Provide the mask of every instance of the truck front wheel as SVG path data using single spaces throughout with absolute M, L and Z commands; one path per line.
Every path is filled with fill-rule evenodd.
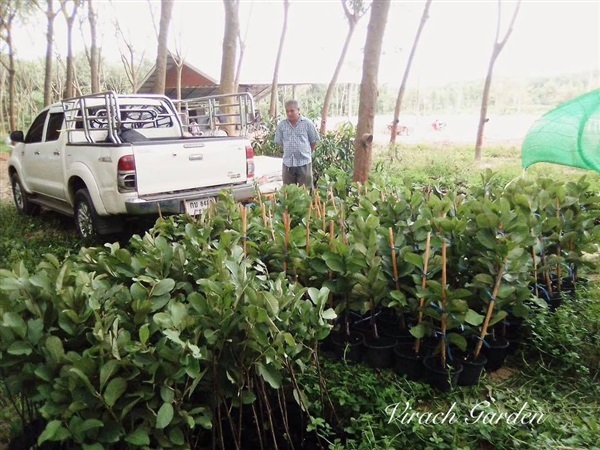
M 18 177 L 17 173 L 13 173 L 11 177 L 11 184 L 13 195 L 14 202 L 17 209 L 20 214 L 22 214 L 31 216 L 36 215 L 40 212 L 40 206 L 31 202 L 29 196 L 23 188 Z
M 90 195 L 87 189 L 79 189 L 75 195 L 75 221 L 77 230 L 81 238 L 87 241 L 93 241 L 99 237 L 98 225 L 99 219 L 98 215 L 95 209 Z

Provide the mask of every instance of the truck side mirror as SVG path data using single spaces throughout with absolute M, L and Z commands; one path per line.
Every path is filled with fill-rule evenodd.
M 24 142 L 24 135 L 22 131 L 12 131 L 9 136 L 11 141 L 14 143 L 20 143 Z

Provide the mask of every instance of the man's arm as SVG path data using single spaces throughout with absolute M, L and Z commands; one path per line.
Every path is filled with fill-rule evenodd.
M 311 149 L 311 152 L 315 150 L 316 145 L 320 138 L 315 126 L 311 123 L 308 128 L 308 137 Z

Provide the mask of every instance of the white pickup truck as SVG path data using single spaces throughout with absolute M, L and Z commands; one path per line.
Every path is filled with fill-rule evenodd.
M 8 168 L 15 204 L 20 213 L 31 215 L 36 214 L 42 206 L 74 217 L 77 229 L 83 238 L 92 239 L 100 235 L 121 231 L 126 219 L 142 215 L 171 214 L 198 214 L 209 205 L 221 190 L 230 190 L 237 200 L 244 201 L 254 196 L 254 163 L 251 143 L 243 136 L 254 112 L 254 103 L 250 94 L 238 94 L 181 101 L 177 106 L 165 96 L 145 95 L 119 95 L 112 91 L 69 99 L 44 109 L 33 122 L 26 135 L 19 131 L 12 132 L 10 136 L 15 145 L 8 163 Z M 237 130 L 241 137 L 227 136 L 224 129 L 219 130 L 219 123 L 230 131 Z

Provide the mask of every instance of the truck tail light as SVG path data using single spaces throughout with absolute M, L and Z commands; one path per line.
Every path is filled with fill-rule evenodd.
M 117 176 L 118 180 L 118 188 L 119 192 L 130 192 L 136 190 L 136 176 L 135 171 L 136 169 L 134 155 L 125 155 L 119 159 L 117 167 L 118 168 L 118 172 Z
M 252 146 L 246 146 L 246 151 L 247 173 L 247 178 L 253 178 L 254 176 L 254 154 Z
M 126 155 L 122 157 L 121 157 L 118 162 L 118 171 L 121 172 L 130 171 L 134 171 L 136 170 L 134 157 L 133 155 Z

